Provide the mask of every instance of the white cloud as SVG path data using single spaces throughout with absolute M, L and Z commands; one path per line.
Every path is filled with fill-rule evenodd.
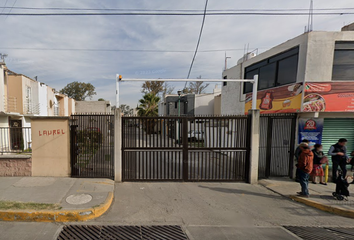
M 54 51 L 9 50 L 3 49 L 8 47 L 23 48 L 57 48 L 114 49 L 137 49 L 182 50 L 194 51 L 203 16 L 88 16 L 66 17 L 25 17 L 9 16 L 0 18 L 2 29 L 0 47 L 0 52 L 8 54 L 8 67 L 12 70 L 32 77 L 37 76 L 42 81 L 59 90 L 71 81 L 80 81 L 91 82 L 96 88 L 98 94 L 95 98 L 105 98 L 115 103 L 115 74 L 119 73 L 126 77 L 145 78 L 185 78 L 194 52 L 182 53 L 120 52 Z M 307 16 L 207 16 L 199 50 L 232 48 L 241 50 L 226 53 L 232 57 L 229 61 L 229 66 L 236 64 L 237 60 L 242 57 L 244 45 L 249 44 L 251 50 L 257 48 L 263 51 L 303 33 L 304 27 L 307 23 Z M 30 2 L 18 0 L 15 6 L 48 7 L 107 8 L 184 9 L 204 9 L 205 0 L 189 1 L 185 0 L 175 1 L 158 0 L 152 1 L 143 0 L 137 1 L 107 1 L 79 0 L 49 1 L 39 0 Z M 308 8 L 309 0 L 288 1 L 276 0 L 253 0 L 245 1 L 223 0 L 209 0 L 208 9 L 273 8 Z M 211 53 L 199 52 L 195 62 L 191 77 L 216 78 L 220 77 L 224 63 L 224 52 L 215 52 Z M 350 15 L 341 16 L 314 16 L 314 30 L 337 31 L 344 25 L 353 21 Z M 140 89 L 141 83 L 122 83 L 121 102 L 135 106 L 141 96 Z M 354 7 L 353 0 L 315 1 L 315 8 Z M 176 84 L 176 90 L 182 88 L 184 83 Z M 9 1 L 8 6 L 12 6 L 13 1 Z M 11 12 L 21 11 L 15 9 Z

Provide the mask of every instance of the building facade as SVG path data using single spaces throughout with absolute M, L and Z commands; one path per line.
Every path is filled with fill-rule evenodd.
M 298 120 L 297 141 L 306 138 L 315 143 L 323 143 L 325 151 L 340 138 L 348 138 L 348 151 L 354 151 L 354 32 L 351 27 L 346 26 L 339 32 L 307 32 L 258 55 L 244 61 L 241 59 L 237 65 L 223 72 L 223 78 L 251 79 L 257 74 L 259 78 L 257 99 L 257 108 L 264 114 L 279 114 L 290 113 L 297 114 Z M 222 88 L 221 103 L 221 114 L 246 114 L 252 105 L 252 83 L 239 83 L 225 82 Z
M 75 112 L 75 107 L 74 100 L 69 98 L 65 95 L 57 93 L 51 88 L 45 84 L 37 81 L 25 75 L 16 73 L 7 69 L 5 63 L 1 62 L 0 65 L 0 95 L 4 98 L 0 102 L 0 152 L 19 152 L 28 149 L 30 152 L 31 146 L 31 118 L 38 116 L 69 116 Z
M 191 116 L 214 115 L 220 115 L 221 111 L 221 103 L 220 99 L 221 89 L 216 87 L 213 91 L 213 93 L 197 94 L 183 94 L 179 96 L 175 94 L 166 95 L 159 103 L 159 116 Z

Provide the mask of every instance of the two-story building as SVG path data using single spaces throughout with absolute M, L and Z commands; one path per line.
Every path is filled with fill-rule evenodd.
M 354 151 L 354 23 L 342 28 L 342 31 L 334 32 L 308 32 L 289 40 L 266 51 L 256 56 L 249 54 L 245 55 L 235 66 L 223 72 L 223 78 L 251 79 L 257 74 L 259 78 L 257 99 L 257 106 L 263 114 L 271 113 L 276 114 L 293 113 L 298 115 L 298 140 L 306 138 L 313 142 L 322 142 L 325 151 L 340 138 L 348 138 L 348 151 Z M 225 82 L 222 87 L 221 114 L 246 114 L 252 105 L 252 83 L 239 83 Z
M 16 73 L 7 69 L 5 63 L 1 62 L 0 65 L 0 95 L 3 96 L 3 101 L 0 101 L 0 152 L 4 152 L 14 150 L 22 150 L 31 148 L 31 117 L 36 116 L 69 116 L 75 112 L 75 101 L 65 95 L 57 93 L 55 90 L 45 84 L 22 74 Z

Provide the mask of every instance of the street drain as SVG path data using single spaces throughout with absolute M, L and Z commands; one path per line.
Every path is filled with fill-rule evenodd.
M 288 230 L 304 240 L 316 240 L 320 239 L 323 240 L 344 239 L 349 240 L 353 239 L 354 240 L 354 228 L 347 228 L 325 227 L 310 227 L 288 226 L 284 226 L 284 228 Z
M 189 240 L 185 234 L 180 226 L 167 225 L 161 226 L 118 226 L 108 225 L 104 226 L 90 225 L 65 225 L 57 238 L 59 240 L 70 240 L 103 239 L 101 240 L 110 239 L 128 240 L 143 239 L 148 239 Z

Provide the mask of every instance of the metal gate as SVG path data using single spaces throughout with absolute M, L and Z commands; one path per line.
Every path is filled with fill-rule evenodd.
M 260 120 L 260 138 L 259 161 L 259 178 L 266 178 L 278 176 L 288 176 L 292 177 L 293 167 L 296 124 L 296 115 L 288 114 L 286 115 L 261 115 Z
M 72 115 L 70 119 L 71 145 L 71 163 L 72 175 L 73 177 L 94 178 L 107 178 L 114 179 L 114 115 L 108 114 L 93 114 L 89 115 Z
M 249 155 L 249 133 L 250 119 L 246 116 L 208 117 L 193 117 L 186 116 L 182 117 L 122 117 L 122 153 L 123 181 L 244 181 L 247 179 Z

